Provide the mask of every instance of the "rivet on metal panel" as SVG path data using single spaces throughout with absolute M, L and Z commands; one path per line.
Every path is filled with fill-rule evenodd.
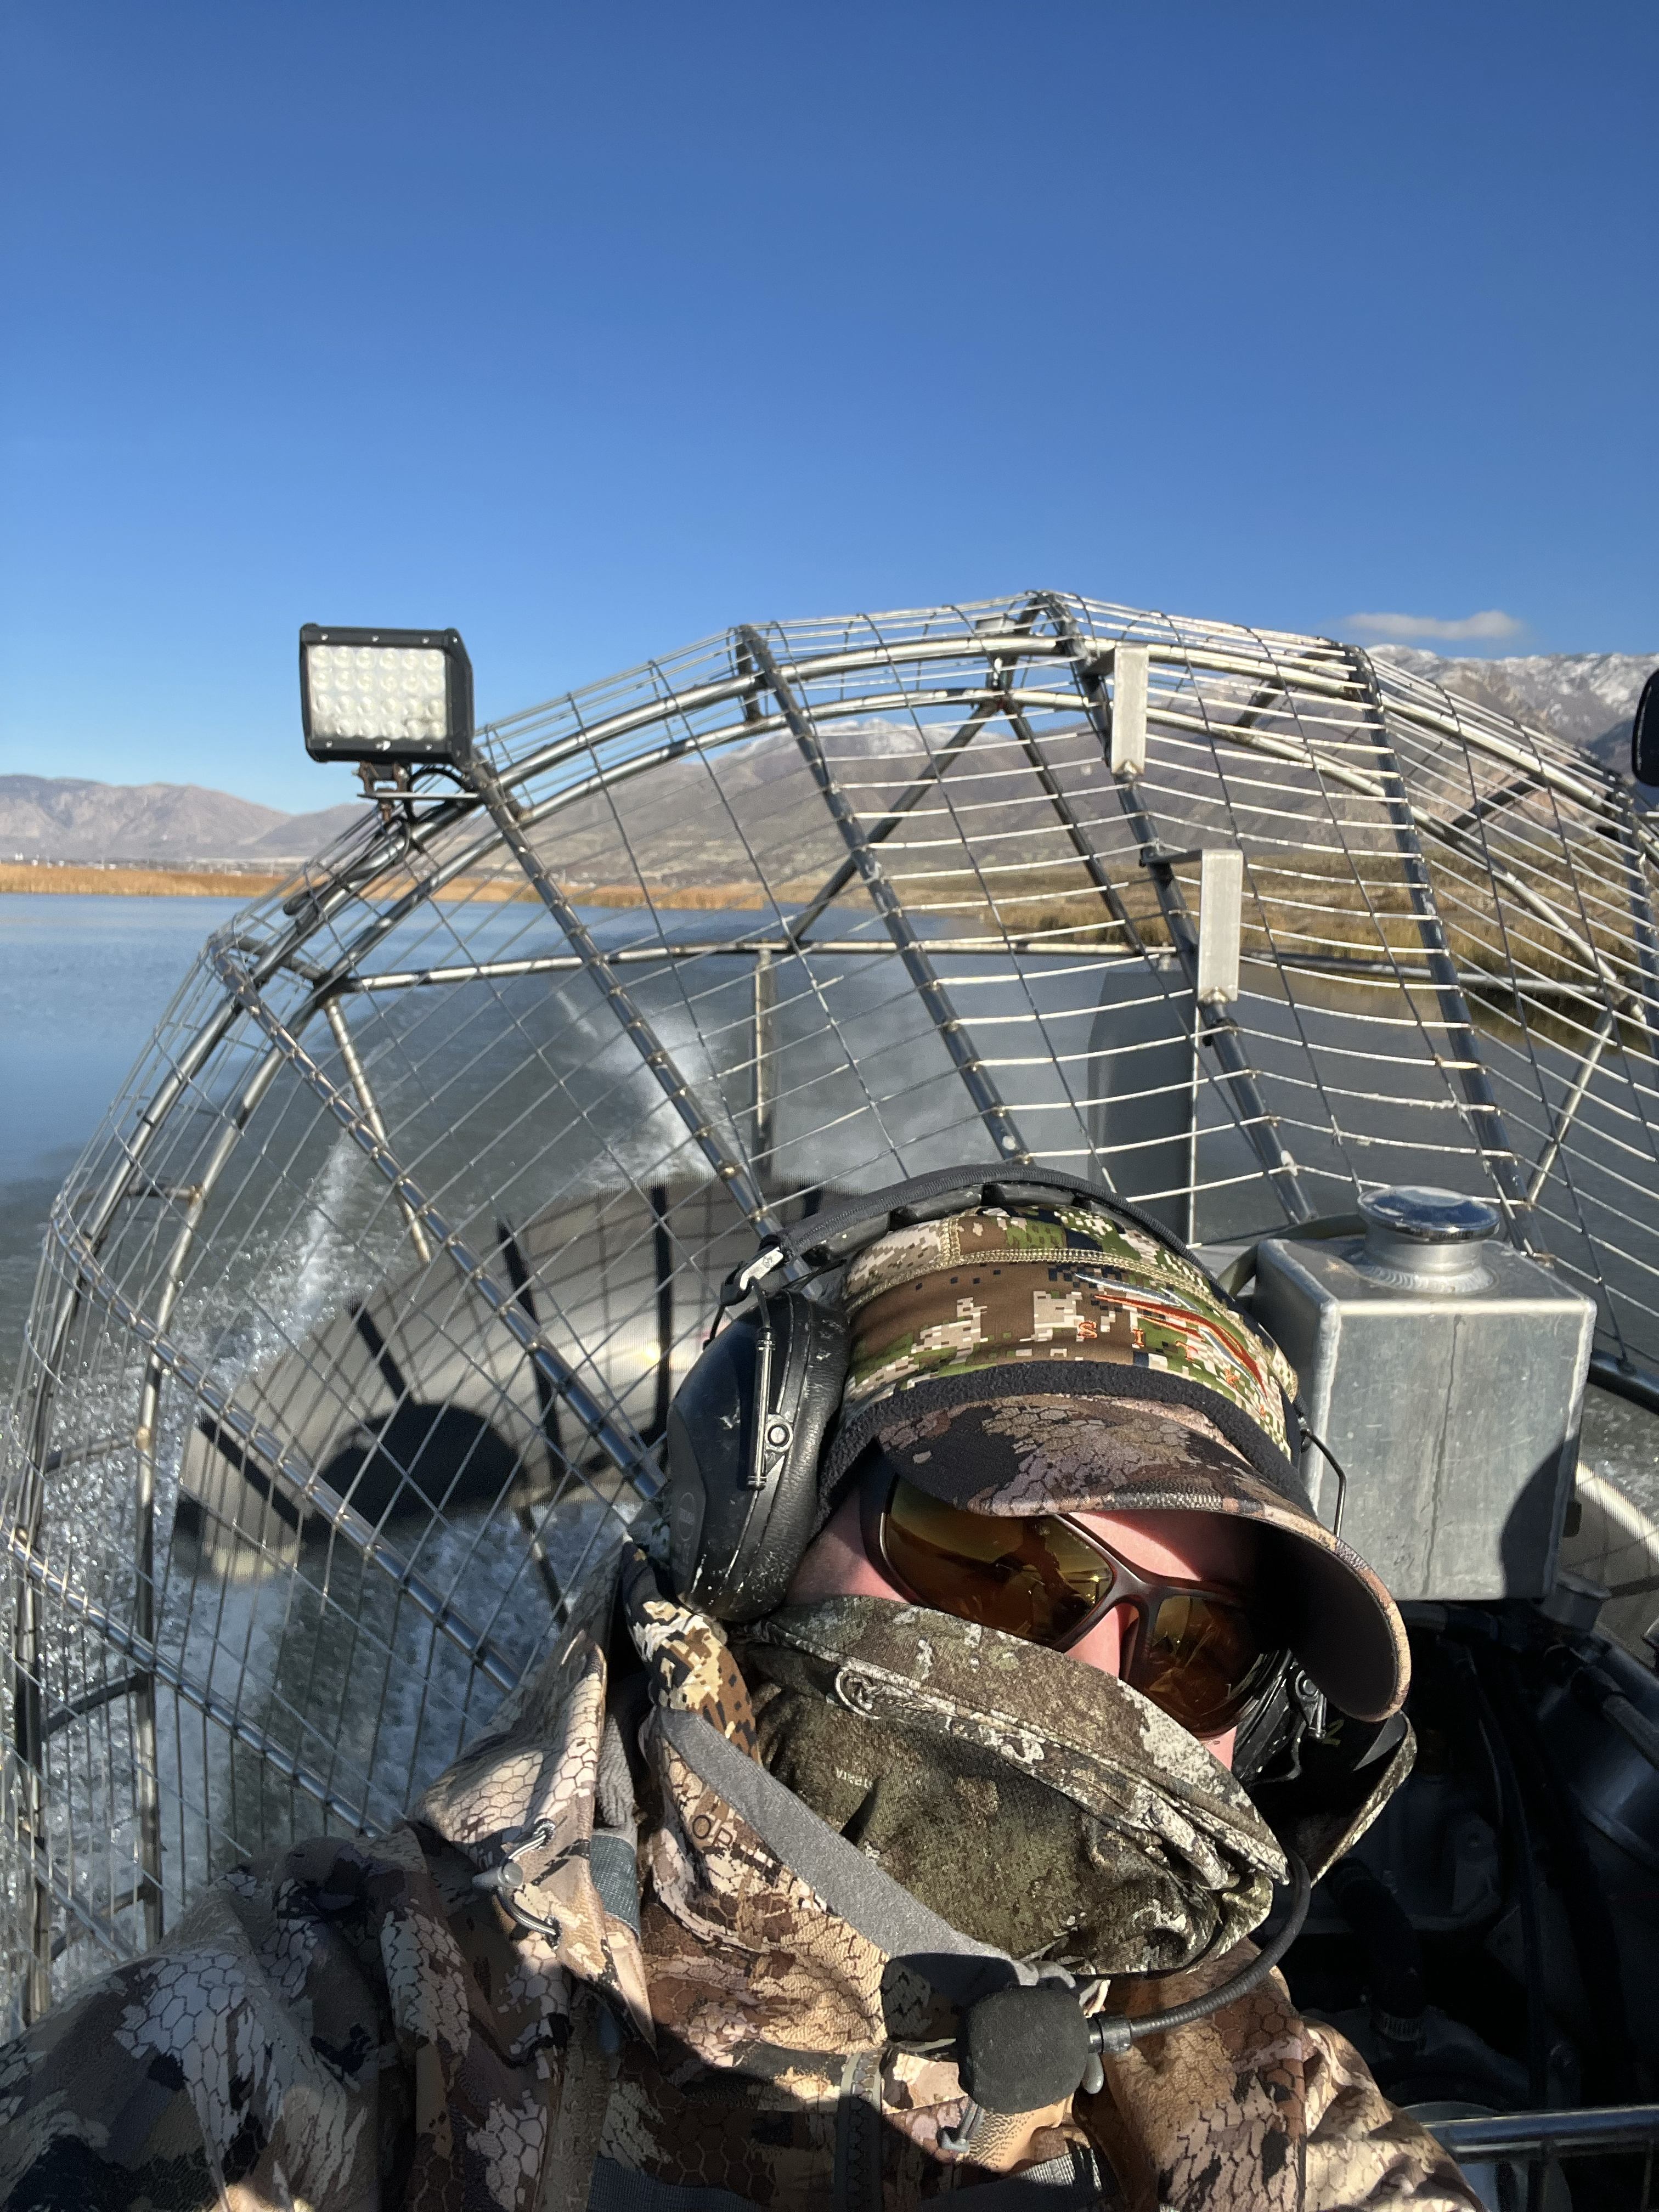
M 1200 1005 L 1214 1006 L 1236 1002 L 1239 997 L 1242 929 L 1243 855 L 1237 848 L 1206 848 L 1200 854 L 1200 902 L 1196 995 Z

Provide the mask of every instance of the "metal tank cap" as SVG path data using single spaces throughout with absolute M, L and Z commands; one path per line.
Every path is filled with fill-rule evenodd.
M 1376 1281 L 1403 1289 L 1471 1292 L 1486 1288 L 1493 1279 L 1480 1264 L 1474 1248 L 1497 1233 L 1501 1224 L 1497 1208 L 1484 1200 L 1434 1187 L 1407 1186 L 1380 1189 L 1361 1197 L 1358 1208 L 1365 1226 L 1364 1249 L 1351 1263 Z

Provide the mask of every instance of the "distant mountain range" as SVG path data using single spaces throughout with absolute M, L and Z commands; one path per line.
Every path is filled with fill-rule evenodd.
M 1630 781 L 1630 738 L 1635 705 L 1644 683 L 1659 663 L 1659 654 L 1561 654 L 1485 659 L 1443 658 L 1425 650 L 1391 645 L 1373 648 L 1372 659 L 1386 659 L 1446 689 L 1552 734 L 1590 752 L 1626 781 Z
M 275 870 L 307 859 L 349 828 L 365 811 L 361 805 L 345 804 L 293 816 L 219 791 L 191 785 L 113 786 L 86 780 L 0 775 L 0 860 L 174 866 L 234 863 L 245 868 Z
M 0 775 L 0 860 L 175 866 L 214 864 L 270 870 L 307 860 L 346 830 L 366 810 L 356 803 L 291 816 L 227 793 L 191 785 L 112 786 L 89 781 Z M 1561 654 L 1489 659 L 1446 658 L 1411 647 L 1388 645 L 1373 654 L 1583 748 L 1628 779 L 1630 726 L 1638 695 L 1659 655 Z M 767 763 L 757 761 L 751 772 L 763 775 Z

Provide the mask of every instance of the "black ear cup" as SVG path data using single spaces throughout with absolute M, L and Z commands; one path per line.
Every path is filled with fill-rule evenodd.
M 817 1509 L 818 1462 L 826 1433 L 838 1410 L 848 1363 L 849 1329 L 839 1311 L 797 1292 L 780 1292 L 766 1301 L 772 1341 L 765 1406 L 756 1404 L 759 1317 L 739 1318 L 714 1337 L 675 1395 L 666 1425 L 672 1577 L 681 1597 L 721 1619 L 741 1621 L 759 1618 L 781 1603 L 811 1535 Z

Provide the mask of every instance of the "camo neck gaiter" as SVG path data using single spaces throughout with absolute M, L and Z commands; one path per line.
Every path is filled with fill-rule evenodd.
M 1278 1845 L 1240 1785 L 1193 1736 L 1122 1681 L 1060 1654 L 947 1615 L 887 1599 L 844 1596 L 784 1608 L 732 1637 L 753 1698 L 763 1761 L 775 1775 L 924 1903 L 968 1935 L 1014 1954 L 1088 1973 L 1169 1972 L 1228 1947 L 1261 1922 L 1285 1864 Z

